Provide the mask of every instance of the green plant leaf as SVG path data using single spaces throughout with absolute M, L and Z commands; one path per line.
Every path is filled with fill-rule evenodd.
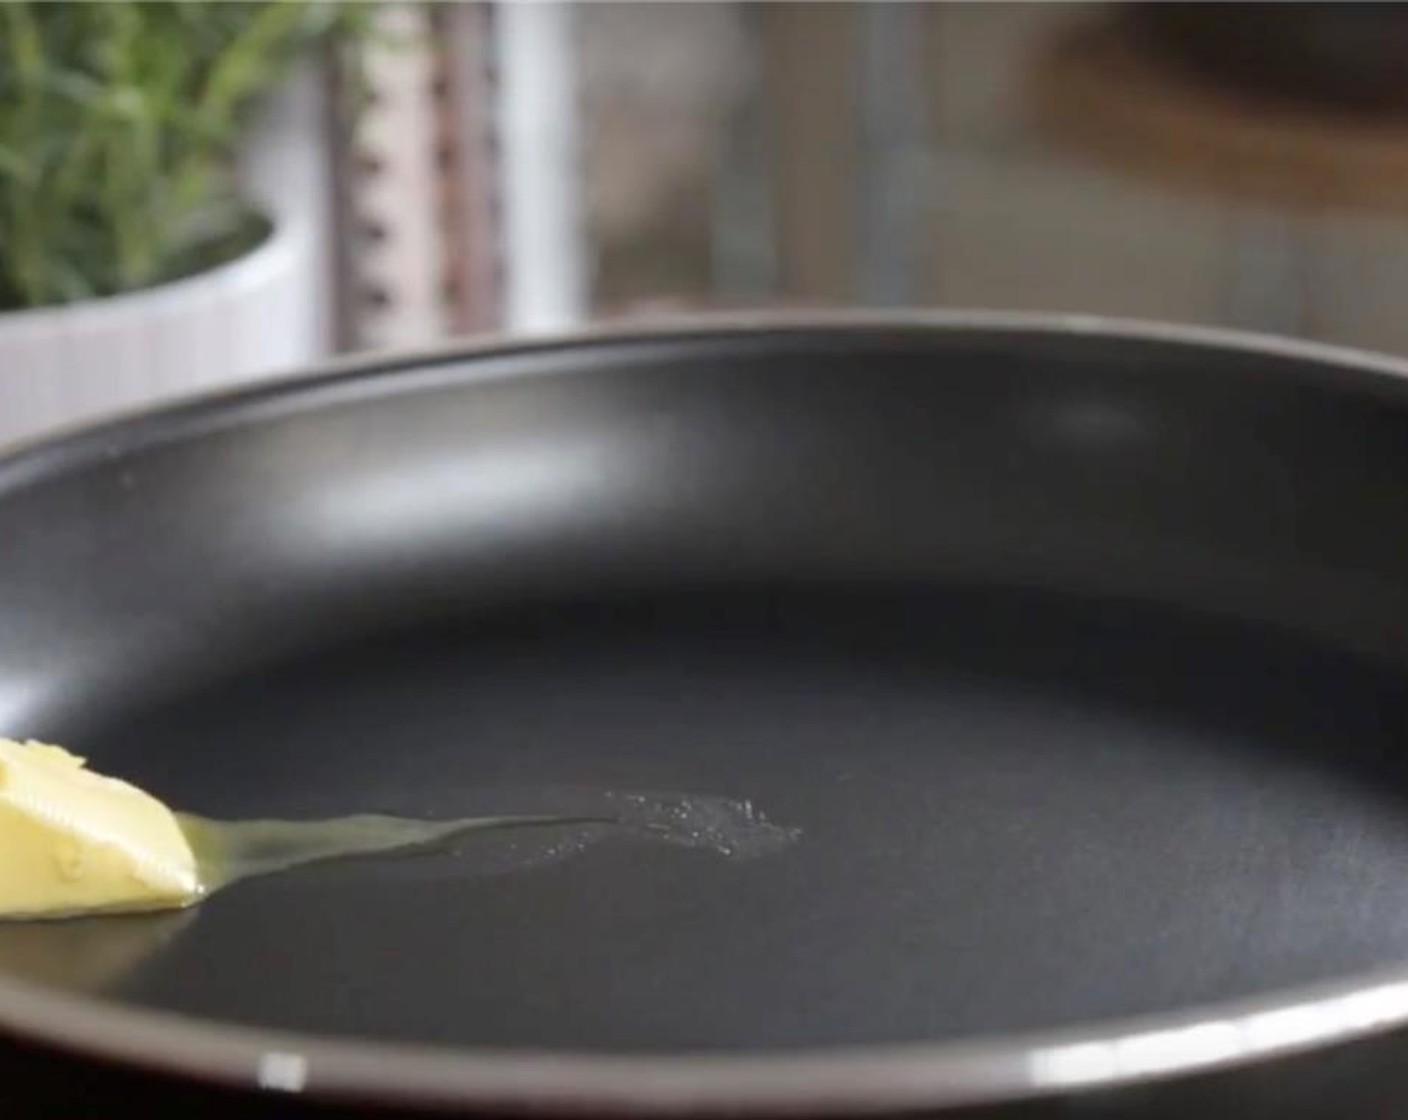
M 169 280 L 205 268 L 246 250 L 267 232 L 238 190 L 233 160 L 259 105 L 308 51 L 337 37 L 347 41 L 369 32 L 368 3 L 313 0 L 164 0 L 111 0 L 101 3 L 52 3 L 0 0 L 0 309 L 89 298 Z

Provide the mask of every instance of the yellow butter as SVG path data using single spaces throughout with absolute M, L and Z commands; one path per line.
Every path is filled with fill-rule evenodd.
M 0 919 L 64 916 L 79 913 L 154 910 L 183 907 L 199 899 L 202 892 L 195 855 L 173 813 L 159 801 L 131 784 L 87 770 L 85 761 L 56 746 L 0 739 Z

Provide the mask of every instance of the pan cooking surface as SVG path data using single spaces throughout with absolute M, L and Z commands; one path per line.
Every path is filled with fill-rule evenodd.
M 0 472 L 0 732 L 56 740 L 188 811 L 225 818 L 374 812 L 439 817 L 527 810 L 567 791 L 650 791 L 743 799 L 802 836 L 789 848 L 746 862 L 616 835 L 568 852 L 553 835 L 469 838 L 458 855 L 312 868 L 232 888 L 174 924 L 70 932 L 67 946 L 0 937 L 0 968 L 136 1004 L 257 1025 L 406 1041 L 601 1050 L 730 1050 L 952 1038 L 1085 1022 L 1270 991 L 1408 959 L 1408 706 L 1404 662 L 1408 416 L 1397 388 L 1353 391 L 1290 362 L 1154 344 L 885 333 L 547 351 L 313 388 L 288 400 L 171 416 L 141 437 L 102 435 Z
M 929 1038 L 1046 1026 L 1256 992 L 1393 961 L 1408 951 L 1408 821 L 1395 742 L 1407 709 L 1399 682 L 1263 636 L 1111 606 L 1002 597 L 743 594 L 570 609 L 420 628 L 245 675 L 93 730 L 84 742 L 107 766 L 148 783 L 179 804 L 222 816 L 335 813 L 363 807 L 433 816 L 479 811 L 490 791 L 573 785 L 700 791 L 748 798 L 804 835 L 791 849 L 744 864 L 627 840 L 604 842 L 563 861 L 484 875 L 485 844 L 466 843 L 464 857 L 307 870 L 219 895 L 118 990 L 136 1003 L 260 1024 L 422 1041 L 592 1048 L 766 1047 Z

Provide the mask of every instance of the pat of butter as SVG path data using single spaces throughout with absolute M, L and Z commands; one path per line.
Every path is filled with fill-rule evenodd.
M 82 913 L 153 910 L 182 907 L 198 900 L 202 892 L 195 857 L 173 813 L 159 801 L 131 784 L 87 770 L 85 761 L 56 746 L 0 740 L 0 919 L 58 917 Z

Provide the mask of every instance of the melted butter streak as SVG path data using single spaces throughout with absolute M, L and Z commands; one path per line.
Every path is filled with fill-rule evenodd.
M 315 820 L 217 820 L 181 813 L 177 818 L 195 853 L 203 897 L 241 880 L 282 872 L 308 864 L 360 857 L 429 854 L 452 850 L 473 834 L 535 829 L 548 842 L 495 849 L 467 870 L 493 874 L 566 858 L 613 834 L 636 835 L 679 847 L 709 850 L 728 858 L 749 859 L 783 849 L 796 839 L 800 831 L 771 824 L 747 802 L 719 798 L 638 793 L 585 795 L 575 797 L 577 811 L 472 817 L 439 821 L 370 814 Z

